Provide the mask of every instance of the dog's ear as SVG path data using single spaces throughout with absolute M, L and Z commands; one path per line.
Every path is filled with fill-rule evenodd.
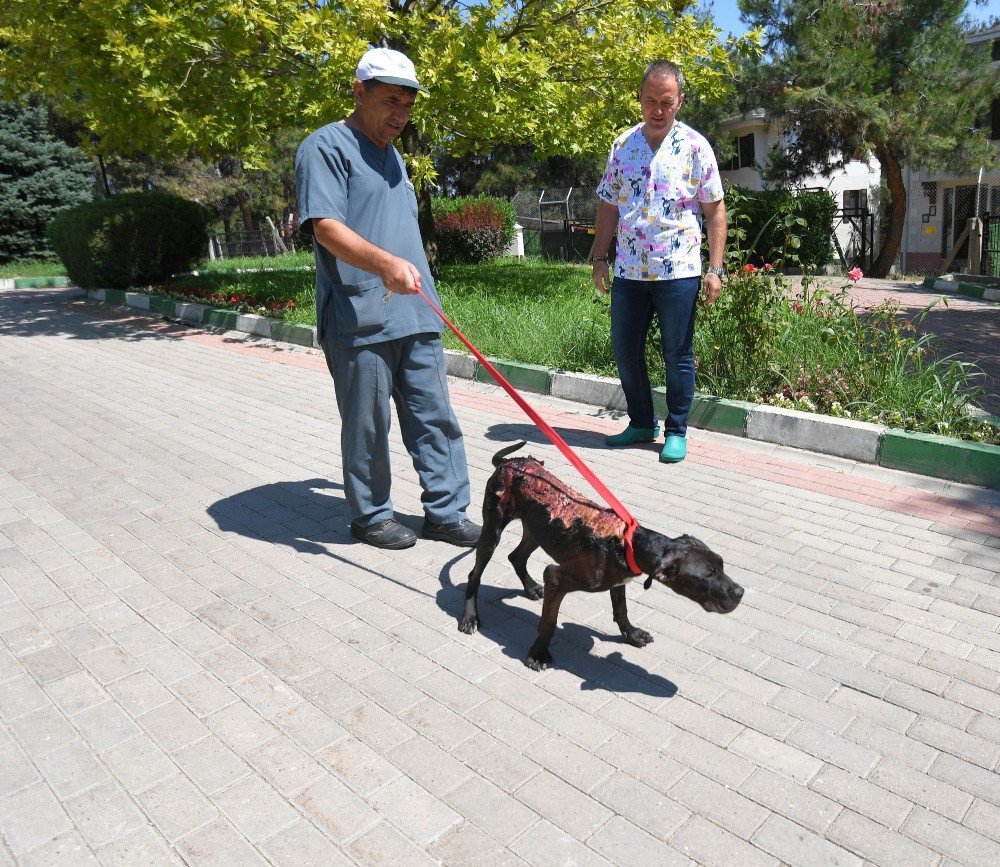
M 649 590 L 654 580 L 651 574 L 646 580 L 643 585 L 644 590 Z
M 681 543 L 671 545 L 670 549 L 665 551 L 650 574 L 647 584 L 651 584 L 654 579 L 669 585 L 669 580 L 675 577 L 681 561 L 688 551 L 689 545 Z

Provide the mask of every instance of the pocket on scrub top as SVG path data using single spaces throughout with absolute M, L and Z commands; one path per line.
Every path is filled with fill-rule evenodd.
M 389 292 L 378 277 L 355 284 L 343 284 L 332 287 L 332 302 L 336 319 L 336 332 L 342 336 L 368 334 L 381 330 L 385 324 L 387 297 Z

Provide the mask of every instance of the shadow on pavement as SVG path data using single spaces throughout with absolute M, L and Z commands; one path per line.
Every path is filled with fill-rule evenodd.
M 368 572 L 375 577 L 392 581 L 414 592 L 432 595 L 364 565 L 363 558 L 349 558 L 338 555 L 330 548 L 343 545 L 357 546 L 357 550 L 367 553 L 367 547 L 353 538 L 349 532 L 350 511 L 343 496 L 331 496 L 325 491 L 342 490 L 342 485 L 322 477 L 304 480 L 275 483 L 252 488 L 217 501 L 208 507 L 207 513 L 216 523 L 220 530 L 291 548 L 299 553 L 323 556 Z M 420 519 L 401 515 L 401 522 L 418 531 Z
M 554 661 L 551 668 L 567 672 L 579 678 L 581 690 L 605 690 L 616 693 L 636 692 L 653 697 L 671 698 L 679 691 L 676 684 L 625 659 L 620 651 L 614 651 L 604 658 L 591 653 L 597 641 L 625 643 L 617 633 L 605 633 L 561 617 L 550 648 Z M 526 603 L 536 607 L 534 611 L 517 606 L 510 601 L 522 597 L 522 591 L 483 584 L 479 591 L 480 635 L 498 644 L 505 656 L 522 661 L 537 633 L 541 602 Z M 441 589 L 436 596 L 440 608 L 452 618 L 455 630 L 464 605 L 464 583 L 456 583 L 451 576 L 452 569 L 468 551 L 445 563 L 440 575 Z M 607 616 L 611 623 L 611 609 L 609 600 Z

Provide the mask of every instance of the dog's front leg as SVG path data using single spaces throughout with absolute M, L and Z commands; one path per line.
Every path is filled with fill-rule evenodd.
M 476 562 L 468 577 L 463 613 L 457 626 L 462 633 L 473 634 L 479 626 L 477 599 L 482 575 L 496 549 L 505 525 L 498 513 L 498 508 L 489 508 L 484 504 L 484 523 L 476 549 Z M 488 492 L 486 502 L 490 504 L 492 492 Z
M 524 661 L 525 665 L 537 671 L 543 670 L 551 664 L 552 658 L 548 648 L 556 628 L 559 608 L 566 592 L 561 589 L 558 581 L 559 567 L 551 565 L 544 570 L 544 590 L 543 605 L 538 634 Z
M 646 631 L 632 625 L 628 619 L 626 593 L 625 585 L 614 586 L 610 591 L 614 619 L 626 641 L 634 646 L 641 647 L 653 641 L 653 636 Z

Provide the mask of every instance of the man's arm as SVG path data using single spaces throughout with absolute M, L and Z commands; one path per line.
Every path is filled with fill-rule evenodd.
M 312 219 L 312 229 L 317 240 L 338 259 L 379 276 L 387 289 L 398 294 L 415 294 L 421 283 L 421 276 L 415 265 L 382 249 L 366 240 L 341 222 L 330 218 Z
M 611 287 L 611 282 L 609 266 L 606 258 L 609 246 L 618 226 L 619 212 L 618 207 L 601 199 L 599 203 L 595 219 L 595 231 L 593 271 L 593 280 L 596 289 L 603 294 L 607 294 Z
M 727 238 L 727 218 L 724 200 L 702 203 L 704 221 L 707 225 L 707 236 L 709 248 L 709 267 L 722 269 Z M 703 280 L 704 296 L 706 303 L 712 304 L 718 297 L 722 288 L 722 282 L 720 277 L 714 274 L 706 274 Z

